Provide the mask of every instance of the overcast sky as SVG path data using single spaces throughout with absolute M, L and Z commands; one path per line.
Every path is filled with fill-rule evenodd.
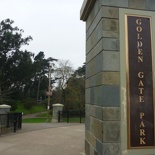
M 44 51 L 46 58 L 51 57 L 58 59 L 70 60 L 70 61 L 75 69 L 78 67 L 82 66 L 85 61 L 85 23 L 80 20 L 80 11 L 82 4 L 84 0 L 1 0 L 0 9 L 0 19 L 3 20 L 9 18 L 14 20 L 14 25 L 24 30 L 24 36 L 28 36 L 31 35 L 33 39 L 30 43 L 30 45 L 24 48 L 36 54 L 40 51 Z

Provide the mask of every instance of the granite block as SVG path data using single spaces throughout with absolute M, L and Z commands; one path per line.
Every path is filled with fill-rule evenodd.
M 90 111 L 91 105 L 89 104 L 85 104 L 85 111 L 86 115 L 90 115 Z
M 96 88 L 93 87 L 91 88 L 90 89 L 90 104 L 94 104 L 95 100 L 95 96 L 94 98 L 95 94 L 94 89 Z
M 118 19 L 119 17 L 119 8 L 115 7 L 102 6 L 101 10 L 102 12 L 102 16 L 105 17 L 109 18 Z
M 119 85 L 120 81 L 119 82 L 120 78 L 120 73 L 118 72 L 102 72 L 102 84 L 113 85 Z
M 85 141 L 85 153 L 86 155 L 90 155 L 90 145 L 86 139 Z
M 89 131 L 90 131 L 91 125 L 91 120 L 90 116 L 86 114 L 85 117 L 85 129 Z
M 100 17 L 100 21 L 98 18 L 98 23 L 94 21 L 92 22 L 96 24 L 95 25 L 93 24 L 91 25 L 86 34 L 86 38 L 88 39 L 91 35 L 91 34 L 94 30 L 95 36 L 99 36 L 97 37 L 96 38 L 97 42 L 101 37 L 101 36 L 106 37 L 111 37 L 118 38 L 119 34 L 119 24 L 118 19 L 113 19 L 103 18 L 101 19 Z M 98 32 L 100 31 L 98 31 L 99 29 L 102 33 L 102 34 Z
M 102 90 L 102 86 L 96 86 L 98 87 L 94 87 L 94 103 L 95 105 L 102 106 L 103 102 L 103 95 Z
M 145 9 L 146 8 L 145 1 L 146 0 L 129 0 L 128 4 L 129 2 L 129 8 L 140 9 Z
M 91 82 L 91 76 L 89 79 L 88 77 L 85 81 L 85 87 L 86 89 L 91 87 L 92 86 L 90 80 Z
M 85 134 L 85 136 L 87 140 L 94 148 L 95 150 L 96 148 L 96 139 L 92 133 L 88 131 L 86 131 Z
M 95 107 L 95 117 L 100 120 L 104 119 L 103 118 L 103 112 L 102 107 L 96 106 Z
M 147 10 L 151 10 L 155 11 L 155 1 L 153 0 L 146 0 L 146 8 Z
M 118 121 L 103 121 L 103 142 L 105 143 L 109 143 L 120 142 L 120 122 Z
M 90 66 L 88 62 L 86 65 L 86 77 L 87 79 L 90 75 Z
M 106 143 L 104 144 L 103 145 L 103 155 L 121 155 L 121 153 L 120 144 L 118 143 L 108 143 L 110 144 Z
M 102 85 L 102 72 L 100 72 L 96 74 L 94 78 L 95 79 L 94 82 L 95 80 L 94 86 L 97 86 Z
M 95 73 L 98 73 L 102 71 L 103 67 L 103 52 L 100 52 L 95 58 Z
M 91 102 L 91 89 L 89 88 L 87 89 L 85 89 L 85 100 L 86 104 L 90 104 Z
M 103 153 L 103 147 L 101 142 L 97 140 L 96 143 L 96 150 L 99 155 L 102 155 Z
M 105 107 L 119 107 L 120 105 L 120 90 L 119 86 L 105 85 L 103 85 L 102 88 L 102 106 Z
M 93 105 L 91 105 L 90 108 L 90 115 L 94 117 L 95 117 L 95 108 L 97 108 Z
M 112 6 L 123 7 L 128 7 L 128 0 L 116 0 L 118 1 L 114 0 L 100 0 L 103 6 L 104 5 Z
M 95 59 L 92 59 L 90 62 L 90 69 L 89 67 L 90 71 L 91 72 L 89 72 L 91 77 L 93 75 L 94 75 L 96 71 L 95 70 Z
M 88 29 L 92 23 L 95 19 L 97 15 L 99 10 L 100 10 L 101 4 L 100 5 L 99 1 L 96 1 L 93 8 L 92 9 L 87 19 L 86 25 L 86 29 L 88 32 Z M 99 22 L 94 22 L 94 24 L 97 23 Z
M 90 144 L 90 154 L 88 155 L 94 155 L 94 149 Z
M 120 119 L 120 107 L 103 107 L 103 120 L 110 121 L 119 121 Z
M 103 50 L 108 51 L 119 51 L 119 40 L 114 38 L 104 38 L 102 39 L 103 41 Z
M 90 52 L 89 50 L 89 54 L 88 52 L 86 59 L 87 62 L 91 61 L 91 59 L 92 59 L 98 55 L 102 50 L 102 46 L 103 48 L 102 44 L 102 40 L 100 40 Z
M 118 71 L 120 70 L 120 53 L 119 52 L 109 51 L 103 51 L 103 71 L 115 71 L 113 72 Z
M 102 142 L 103 136 L 103 122 L 97 119 L 93 118 L 92 119 L 91 130 L 90 128 L 92 135 L 93 133 L 94 137 L 97 137 L 95 138 Z
M 103 27 L 103 32 L 102 30 L 103 37 L 107 37 L 118 38 L 119 36 L 119 23 L 117 19 L 110 19 L 104 18 L 102 19 Z

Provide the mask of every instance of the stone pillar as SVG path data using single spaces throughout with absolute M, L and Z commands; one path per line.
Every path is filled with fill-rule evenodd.
M 0 123 L 1 127 L 6 127 L 7 126 L 7 122 L 8 116 L 5 114 L 8 114 L 10 112 L 11 106 L 10 105 L 2 104 L 4 105 L 0 105 L 0 112 L 1 116 L 0 119 Z
M 10 112 L 11 106 L 10 105 L 2 104 L 4 105 L 0 105 L 0 114 L 6 114 Z
M 154 147 L 149 149 L 144 149 L 140 148 L 136 150 L 134 149 L 129 149 L 127 145 L 127 126 L 128 122 L 127 117 L 126 84 L 126 70 L 124 69 L 126 65 L 125 58 L 126 60 L 126 55 L 124 54 L 126 50 L 125 43 L 125 14 L 139 14 L 144 17 L 147 14 L 152 17 L 153 24 L 154 24 L 154 16 L 150 13 L 155 12 L 155 0 L 84 0 L 81 10 L 80 15 L 80 19 L 86 22 L 86 106 L 86 118 L 85 125 L 86 129 L 85 140 L 85 151 L 86 155 L 136 155 L 140 154 L 143 155 L 154 154 L 155 150 Z M 155 28 L 155 25 L 151 26 Z
M 65 105 L 61 104 L 58 103 L 56 104 L 51 105 L 53 106 L 53 113 L 52 122 L 54 123 L 58 122 L 58 111 L 62 111 L 63 110 L 63 106 Z

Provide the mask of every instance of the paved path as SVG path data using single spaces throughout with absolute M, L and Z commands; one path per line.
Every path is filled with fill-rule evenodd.
M 80 124 L 54 123 L 39 123 L 37 124 L 23 124 L 22 129 L 21 131 L 17 131 L 15 134 L 11 133 L 6 135 L 0 136 L 0 155 L 83 155 L 84 147 L 84 124 Z

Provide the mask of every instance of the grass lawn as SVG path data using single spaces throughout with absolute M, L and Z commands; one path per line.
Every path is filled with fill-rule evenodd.
M 15 112 L 23 112 L 23 114 L 30 114 L 35 113 L 42 112 L 46 111 L 46 107 L 42 105 L 36 105 L 31 108 L 33 109 L 28 110 L 24 108 L 23 104 L 19 103 L 17 103 L 17 110 L 16 108 Z

